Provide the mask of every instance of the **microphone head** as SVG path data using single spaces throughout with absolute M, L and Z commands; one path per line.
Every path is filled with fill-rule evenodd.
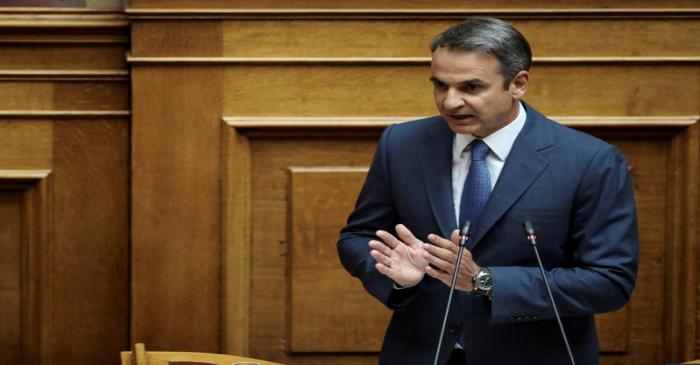
M 535 233 L 534 227 L 530 221 L 524 221 L 523 224 L 524 229 L 526 234 L 529 235 L 534 235 Z
M 468 220 L 466 220 L 463 224 L 461 229 L 460 232 L 460 236 L 466 236 L 470 234 L 471 224 L 472 223 Z

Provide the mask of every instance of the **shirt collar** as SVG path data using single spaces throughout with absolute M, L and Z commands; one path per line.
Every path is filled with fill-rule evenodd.
M 524 125 L 527 117 L 526 112 L 521 102 L 519 102 L 519 107 L 518 114 L 515 119 L 502 128 L 482 139 L 498 159 L 505 162 L 514 142 Z M 470 134 L 456 134 L 453 145 L 453 154 L 456 158 L 461 155 L 465 149 L 467 145 L 477 138 Z

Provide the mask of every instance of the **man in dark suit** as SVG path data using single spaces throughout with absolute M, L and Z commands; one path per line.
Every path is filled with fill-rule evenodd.
M 593 314 L 621 309 L 630 299 L 636 276 L 638 251 L 636 214 L 632 187 L 624 158 L 616 148 L 600 140 L 551 121 L 521 100 L 528 86 L 531 51 L 526 39 L 512 25 L 496 19 L 475 18 L 450 28 L 433 40 L 431 66 L 434 97 L 440 116 L 389 126 L 383 133 L 356 206 L 340 236 L 338 250 L 342 264 L 354 276 L 360 279 L 368 292 L 394 311 L 381 350 L 380 364 L 432 364 L 435 353 L 457 250 L 457 224 L 470 219 L 474 228 L 458 273 L 457 290 L 451 309 L 439 364 L 565 364 L 569 362 L 531 246 L 525 239 L 522 222 L 529 219 L 537 229 L 540 252 L 577 364 L 598 364 L 598 343 Z

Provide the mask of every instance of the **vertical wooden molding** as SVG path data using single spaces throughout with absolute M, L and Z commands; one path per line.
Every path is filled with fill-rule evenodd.
M 696 290 L 697 274 L 698 215 L 700 211 L 698 207 L 698 165 L 700 161 L 700 141 L 698 123 L 676 136 L 671 143 L 669 173 L 673 180 L 669 187 L 669 202 L 671 206 L 667 213 L 670 229 L 667 233 L 666 252 L 667 269 L 665 282 L 668 286 L 659 289 L 665 291 L 665 362 L 678 362 L 690 360 L 695 357 L 696 327 L 696 307 L 698 299 Z
M 36 303 L 36 308 L 27 309 L 36 312 L 29 315 L 28 321 L 36 321 L 39 323 L 33 324 L 28 323 L 32 329 L 39 324 L 38 344 L 29 343 L 27 349 L 30 356 L 38 353 L 40 364 L 52 364 L 50 355 L 53 350 L 51 332 L 51 314 L 53 291 L 50 278 L 52 270 L 52 246 L 51 242 L 52 232 L 51 226 L 52 216 L 50 182 L 50 176 L 48 171 L 45 176 L 37 180 L 34 186 L 27 191 L 23 209 L 24 218 L 27 223 L 26 229 L 23 233 L 27 234 L 26 241 L 30 252 L 28 265 L 37 269 L 36 276 L 28 283 L 29 303 Z
M 132 135 L 131 256 L 132 284 L 131 341 L 149 343 L 154 348 L 188 351 L 221 352 L 222 249 L 221 206 L 222 181 L 221 170 L 221 80 L 222 70 L 218 68 L 161 68 L 137 67 L 132 70 Z
M 222 336 L 223 352 L 249 357 L 250 313 L 250 284 L 251 240 L 250 233 L 251 221 L 250 212 L 251 190 L 251 155 L 249 139 L 230 125 L 222 123 L 223 148 L 222 165 L 223 182 L 222 231 L 223 242 L 222 253 L 222 284 L 223 288 L 222 313 Z
M 52 296 L 51 279 L 51 264 L 52 256 L 50 240 L 51 236 L 51 209 L 50 170 L 0 170 L 0 186 L 8 184 L 11 188 L 18 189 L 23 192 L 22 207 L 22 226 L 21 237 L 23 248 L 21 271 L 24 276 L 22 280 L 22 294 L 21 301 L 22 305 L 21 318 L 22 335 L 20 341 L 21 365 L 51 364 L 51 300 Z

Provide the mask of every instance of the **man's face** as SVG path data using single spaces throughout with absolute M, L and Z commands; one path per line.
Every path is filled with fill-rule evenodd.
M 519 88 L 514 80 L 507 89 L 503 88 L 504 78 L 500 71 L 500 64 L 497 58 L 489 54 L 463 51 L 459 50 L 450 50 L 445 47 L 440 47 L 433 52 L 431 67 L 432 73 L 431 80 L 434 85 L 434 96 L 436 105 L 439 111 L 453 131 L 460 134 L 470 134 L 483 138 L 505 126 L 517 116 L 519 106 L 517 102 L 524 91 Z M 525 80 L 525 87 L 527 83 L 527 74 Z

